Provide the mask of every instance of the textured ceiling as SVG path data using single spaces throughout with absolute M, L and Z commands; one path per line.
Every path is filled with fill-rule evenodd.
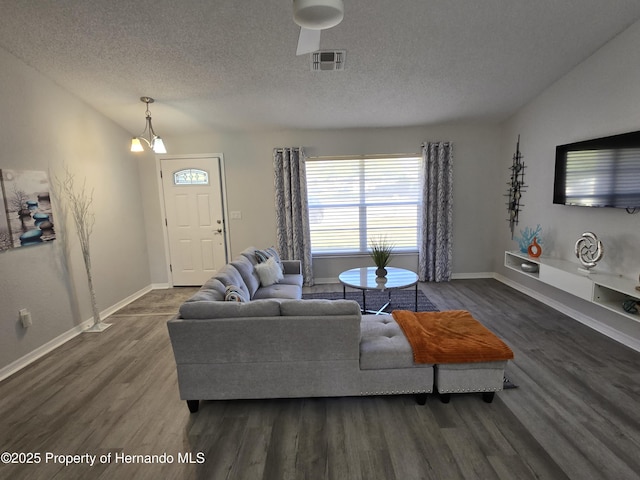
M 157 132 L 165 136 L 195 131 L 291 128 L 336 128 L 421 125 L 457 121 L 502 121 L 640 17 L 639 0 L 345 0 L 344 22 L 322 33 L 321 49 L 346 49 L 346 62 L 344 72 L 311 72 L 309 55 L 297 57 L 295 53 L 299 29 L 292 20 L 291 0 L 0 0 L 0 46 L 69 90 L 131 132 L 139 133 L 144 124 L 144 106 L 138 98 L 145 94 L 157 100 L 151 108 Z

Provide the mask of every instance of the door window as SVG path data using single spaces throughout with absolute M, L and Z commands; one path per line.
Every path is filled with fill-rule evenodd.
M 180 170 L 174 173 L 174 185 L 209 185 L 209 176 L 208 172 L 198 169 L 190 168 L 186 169 Z

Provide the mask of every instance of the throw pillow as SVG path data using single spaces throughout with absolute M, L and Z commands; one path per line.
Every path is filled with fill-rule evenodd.
M 274 258 L 276 262 L 284 273 L 284 266 L 277 251 L 274 247 L 271 247 L 261 250 L 256 249 L 255 252 L 256 259 L 258 263 L 262 263 L 266 262 L 270 258 Z
M 269 255 L 275 259 L 276 263 L 279 263 L 277 264 L 282 265 L 282 262 L 280 257 L 277 251 L 274 247 L 270 247 L 266 249 L 266 251 Z
M 255 269 L 260 279 L 260 282 L 263 287 L 266 287 L 277 283 L 284 278 L 283 273 L 281 268 L 276 261 L 274 257 L 269 257 L 266 261 L 259 263 L 255 265 Z
M 225 297 L 225 301 L 238 302 L 242 303 L 248 301 L 244 297 L 242 292 L 240 288 L 234 285 L 230 285 L 226 287 Z
M 262 250 L 256 249 L 255 252 L 256 259 L 258 263 L 263 263 L 267 261 L 270 256 L 267 252 L 266 250 Z

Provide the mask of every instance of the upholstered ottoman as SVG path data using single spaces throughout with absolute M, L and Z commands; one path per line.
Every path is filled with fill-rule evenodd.
M 360 374 L 362 395 L 407 394 L 417 394 L 419 403 L 423 404 L 426 400 L 426 394 L 432 392 L 434 379 L 433 364 L 414 362 L 412 349 L 400 327 L 390 315 L 363 315 L 361 322 L 360 361 Z
M 392 314 L 404 334 L 413 351 L 414 361 L 435 364 L 435 387 L 443 402 L 448 403 L 451 393 L 481 392 L 485 401 L 491 403 L 496 392 L 503 389 L 504 371 L 508 359 L 513 358 L 513 352 L 505 343 L 472 316 L 469 311 L 455 310 L 439 312 L 416 312 L 395 310 Z
M 504 378 L 504 370 L 508 361 L 496 361 L 492 362 L 465 363 L 459 364 L 452 363 L 448 364 L 439 364 L 435 366 L 435 386 L 442 402 L 449 403 L 451 393 L 461 393 L 482 392 L 484 401 L 488 403 L 491 403 L 496 392 L 503 390 Z

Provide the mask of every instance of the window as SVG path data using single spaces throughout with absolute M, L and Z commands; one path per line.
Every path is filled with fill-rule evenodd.
M 174 185 L 209 185 L 209 177 L 207 172 L 199 169 L 184 169 L 174 173 Z
M 348 254 L 367 253 L 371 239 L 385 238 L 395 245 L 395 251 L 417 252 L 421 198 L 421 157 L 385 158 L 307 159 L 306 167 L 312 253 L 316 255 L 329 254 Z

